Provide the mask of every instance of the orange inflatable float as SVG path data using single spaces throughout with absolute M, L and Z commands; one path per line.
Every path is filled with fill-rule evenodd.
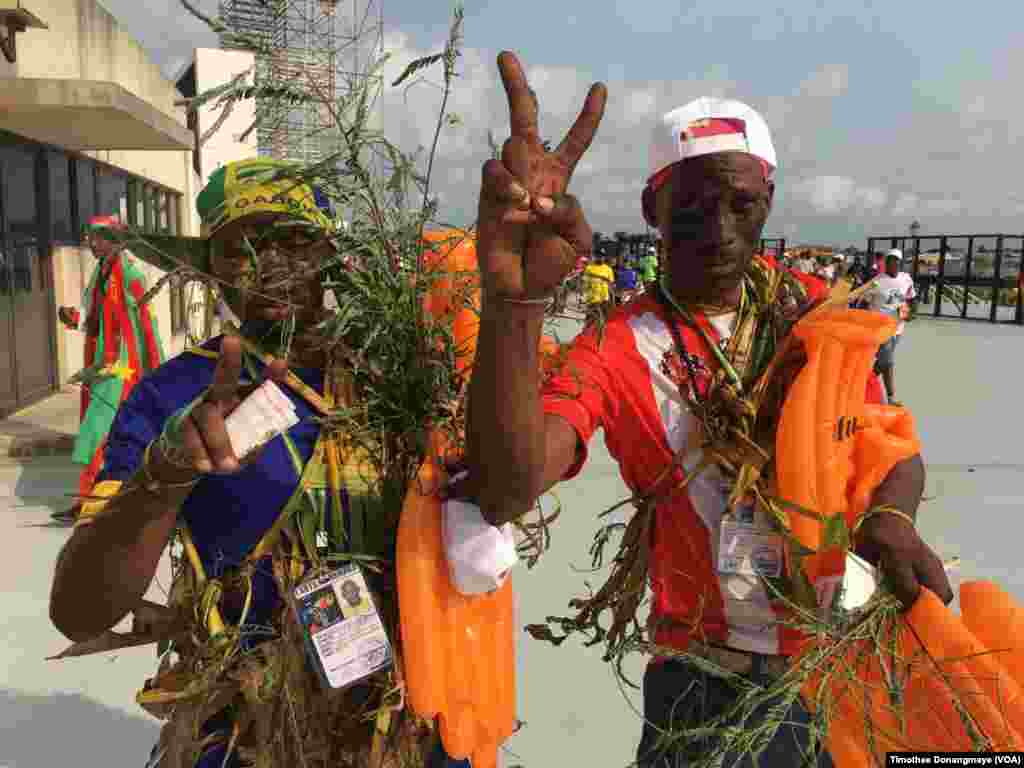
M 489 595 L 463 596 L 451 584 L 442 540 L 442 503 L 440 493 L 447 479 L 443 468 L 448 449 L 439 435 L 435 435 L 427 458 L 405 500 L 399 526 L 396 555 L 399 604 L 407 703 L 418 716 L 436 721 L 447 753 L 457 759 L 469 758 L 474 768 L 494 768 L 500 745 L 515 732 L 515 654 L 511 581 Z M 479 290 L 474 239 L 467 233 L 456 230 L 424 232 L 424 239 L 433 246 L 424 253 L 424 265 L 430 272 L 431 285 L 424 302 L 424 312 L 436 322 L 450 323 L 457 353 L 456 366 L 459 373 L 466 376 L 473 359 L 479 326 Z
M 961 587 L 962 619 L 950 611 L 927 588 L 895 628 L 894 655 L 881 654 L 870 640 L 851 642 L 841 655 L 805 682 L 803 699 L 812 712 L 822 700 L 832 708 L 826 742 L 836 768 L 884 764 L 886 751 L 973 751 L 984 747 L 1013 751 L 1024 748 L 1024 607 L 992 583 L 972 582 Z M 895 332 L 895 321 L 876 313 L 825 307 L 807 316 L 793 330 L 807 350 L 808 362 L 794 382 L 781 414 L 776 446 L 778 496 L 823 516 L 825 522 L 792 511 L 789 516 L 792 537 L 814 554 L 789 558 L 790 569 L 799 568 L 824 604 L 829 603 L 846 567 L 846 549 L 829 534 L 829 519 L 842 515 L 848 531 L 869 506 L 872 494 L 895 464 L 918 453 L 920 448 L 911 417 L 904 409 L 864 404 L 865 388 L 877 347 Z
M 516 726 L 515 642 L 511 580 L 507 580 L 497 591 L 486 595 L 464 596 L 452 587 L 443 546 L 441 489 L 447 480 L 443 468 L 448 449 L 439 434 L 434 436 L 430 454 L 406 498 L 399 526 L 396 558 L 405 682 L 409 706 L 420 718 L 436 719 L 447 754 L 458 759 L 470 758 L 473 768 L 494 768 L 500 745 L 512 735 Z M 432 245 L 423 258 L 432 284 L 424 302 L 424 311 L 436 322 L 450 323 L 458 356 L 457 369 L 464 377 L 472 364 L 479 327 L 480 298 L 474 238 L 458 230 L 426 232 L 423 238 Z M 554 366 L 560 358 L 561 346 L 546 335 L 540 344 L 541 372 Z
M 430 271 L 431 287 L 425 297 L 424 312 L 436 321 L 451 323 L 457 354 L 456 366 L 459 373 L 465 373 L 472 362 L 479 325 L 480 296 L 475 241 L 471 234 L 461 230 L 448 229 L 424 231 L 424 240 L 432 246 L 424 252 L 423 261 L 425 268 Z
M 408 704 L 418 716 L 436 720 L 447 753 L 456 759 L 470 758 L 473 768 L 495 768 L 499 748 L 514 732 L 516 723 L 515 650 L 511 580 L 507 580 L 499 590 L 487 595 L 463 596 L 452 587 L 442 542 L 442 510 L 438 492 L 446 479 L 437 457 L 443 454 L 443 446 L 436 440 L 429 460 L 423 464 L 417 482 L 407 495 L 398 531 L 397 572 L 404 668 Z
M 920 452 L 910 412 L 899 408 L 866 405 L 864 396 L 878 346 L 894 334 L 896 322 L 880 313 L 846 309 L 822 308 L 806 316 L 792 331 L 804 345 L 808 362 L 794 381 L 781 413 L 776 438 L 776 466 L 778 494 L 782 499 L 828 517 L 843 516 L 849 529 L 867 509 L 871 495 L 895 464 Z M 815 552 L 796 563 L 790 548 L 787 571 L 793 573 L 800 568 L 824 605 L 841 580 L 845 564 L 845 549 L 826 539 L 827 524 L 797 512 L 789 513 L 790 532 L 801 545 Z
M 823 681 L 820 675 L 805 684 L 802 693 L 812 711 L 817 701 L 827 698 L 834 708 L 825 740 L 836 768 L 852 768 L 885 763 L 885 751 L 1018 751 L 1024 748 L 1024 697 L 1022 693 L 1021 660 L 1024 655 L 1024 640 L 1008 631 L 1024 622 L 1024 606 L 990 582 L 966 582 L 960 590 L 963 616 L 954 615 L 932 592 L 924 588 L 914 606 L 902 617 L 896 630 L 895 655 L 879 654 L 871 641 L 854 641 L 833 664 L 844 671 L 840 681 Z
M 1000 650 L 993 656 L 1016 681 L 1024 681 L 1024 607 L 996 585 L 988 582 L 970 582 L 962 585 L 960 592 L 960 609 L 963 622 L 986 647 Z

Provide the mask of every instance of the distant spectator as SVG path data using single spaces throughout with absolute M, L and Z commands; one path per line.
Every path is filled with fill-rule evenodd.
M 853 262 L 846 275 L 852 280 L 854 289 L 860 288 L 872 279 L 873 275 L 873 271 L 865 262 L 862 256 L 858 255 L 854 257 Z
M 651 291 L 658 278 L 658 271 L 659 261 L 656 246 L 648 246 L 645 253 L 641 255 L 639 270 L 641 279 L 647 292 Z
M 799 255 L 794 263 L 793 269 L 798 272 L 805 274 L 814 274 L 816 265 L 811 257 L 809 251 L 804 251 Z
M 876 366 L 883 379 L 890 404 L 900 405 L 895 399 L 894 368 L 894 356 L 896 347 L 904 330 L 905 322 L 909 315 L 909 304 L 916 296 L 913 280 L 909 274 L 900 271 L 902 260 L 902 252 L 898 249 L 891 249 L 886 257 L 886 272 L 874 279 L 875 285 L 868 291 L 865 298 L 870 309 L 881 312 L 897 319 L 898 323 L 895 335 L 879 349 Z
M 835 268 L 830 257 L 821 257 L 814 271 L 815 275 L 826 282 L 831 285 L 835 279 Z
M 584 270 L 583 279 L 583 286 L 584 302 L 588 310 L 607 307 L 611 300 L 611 292 L 615 279 L 615 275 L 612 269 L 606 262 L 606 255 L 598 254 Z
M 848 279 L 849 267 L 845 255 L 840 254 L 837 255 L 834 263 L 835 269 L 835 282 Z
M 632 267 L 631 263 L 624 258 L 620 256 L 615 272 L 616 303 L 622 303 L 628 298 L 631 293 L 636 291 L 639 283 L 639 276 L 636 270 Z

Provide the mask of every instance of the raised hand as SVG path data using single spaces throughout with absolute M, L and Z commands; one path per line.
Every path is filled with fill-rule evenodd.
M 497 60 L 509 105 L 511 136 L 504 144 L 500 160 L 492 159 L 483 165 L 478 221 L 479 235 L 478 257 L 485 293 L 495 298 L 532 299 L 549 297 L 572 270 L 580 254 L 590 251 L 592 236 L 579 205 L 566 191 L 576 166 L 590 145 L 602 118 L 606 100 L 606 90 L 603 84 L 595 84 L 590 88 L 581 111 L 570 131 L 555 150 L 550 152 L 545 149 L 538 132 L 538 101 L 528 84 L 518 59 L 511 52 L 503 52 Z
M 256 458 L 258 451 L 254 451 L 242 461 L 234 453 L 224 420 L 255 387 L 239 388 L 242 365 L 242 349 L 240 339 L 227 335 L 222 341 L 220 357 L 204 400 L 193 409 L 180 425 L 181 453 L 173 457 L 163 455 L 158 448 L 153 458 L 155 466 L 151 471 L 153 478 L 168 482 L 177 482 L 210 472 L 235 473 Z M 282 361 L 276 361 L 268 367 L 268 377 L 281 382 L 287 369 Z

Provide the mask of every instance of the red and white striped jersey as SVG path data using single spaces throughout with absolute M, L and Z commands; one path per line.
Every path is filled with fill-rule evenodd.
M 676 487 L 702 460 L 697 421 L 680 394 L 680 384 L 687 382 L 687 363 L 679 358 L 665 311 L 653 297 L 645 296 L 620 308 L 607 320 L 600 343 L 593 326 L 575 339 L 563 369 L 546 384 L 543 396 L 544 412 L 564 417 L 576 431 L 584 447 L 598 428 L 603 428 L 608 449 L 617 462 L 626 485 L 635 493 L 649 491 L 678 454 L 684 459 L 673 471 L 673 482 L 658 487 Z M 738 649 L 767 654 L 788 653 L 795 649 L 780 647 L 779 622 L 760 577 L 719 571 L 719 544 L 729 488 L 716 467 L 709 467 L 692 479 L 684 489 L 673 492 L 655 508 L 649 578 L 653 598 L 652 616 L 660 625 L 653 638 L 656 643 L 684 649 L 692 636 Z M 687 349 L 699 392 L 705 392 L 717 363 L 701 335 L 674 317 Z M 735 314 L 715 318 L 695 317 L 711 338 L 722 344 L 731 335 Z M 866 399 L 877 403 L 877 382 L 870 382 Z M 586 457 L 585 449 L 581 459 L 567 474 L 565 480 L 578 474 Z M 754 524 L 767 528 L 767 521 L 753 519 Z M 753 508 L 744 513 L 754 518 Z

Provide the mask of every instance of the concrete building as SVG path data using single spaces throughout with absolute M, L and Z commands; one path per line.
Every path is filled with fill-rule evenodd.
M 256 119 L 256 105 L 254 99 L 235 103 L 229 114 L 225 114 L 215 103 L 204 106 L 189 115 L 188 126 L 195 136 L 194 170 L 200 182 L 199 189 L 204 186 L 213 172 L 227 163 L 253 157 L 258 154 L 258 134 L 254 124 Z M 253 83 L 255 57 L 253 52 L 202 48 L 194 50 L 193 59 L 173 78 L 178 91 L 183 97 L 192 98 L 211 89 L 228 83 L 238 76 L 244 76 L 248 85 Z
M 82 224 L 95 214 L 117 214 L 142 231 L 192 235 L 200 234 L 193 203 L 200 184 L 193 157 L 195 130 L 189 126 L 177 89 L 142 49 L 95 0 L 0 0 L 0 317 L 0 417 L 58 390 L 82 365 L 84 334 L 64 329 L 56 320 L 57 306 L 78 306 L 95 262 L 88 250 L 81 247 Z M 153 306 L 168 355 L 181 350 L 189 318 L 181 292 L 161 291 Z M 162 275 L 157 269 L 145 267 L 152 285 Z

